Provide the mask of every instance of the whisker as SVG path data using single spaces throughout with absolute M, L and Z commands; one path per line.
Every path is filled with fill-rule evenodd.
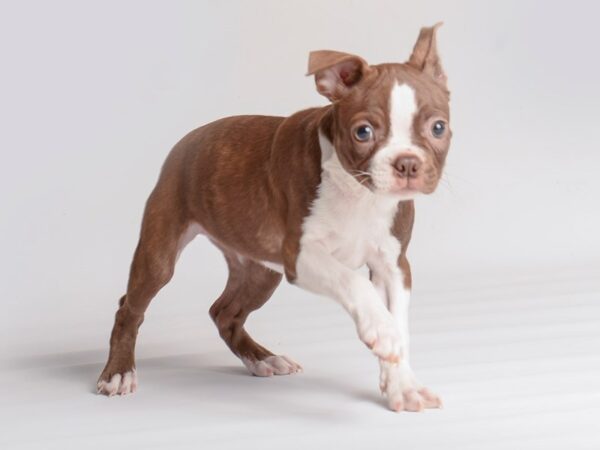
M 369 182 L 369 178 L 366 177 L 361 180 L 357 179 L 357 180 L 361 185 L 367 182 L 368 180 Z
M 451 173 L 446 170 L 441 174 L 445 177 L 451 176 L 454 179 L 459 181 L 460 183 L 464 183 L 472 186 L 476 184 L 472 182 L 472 181 L 468 179 L 461 176 L 457 176 L 455 173 Z
M 354 178 L 362 185 L 369 181 L 372 177 L 372 174 L 368 172 L 356 169 L 346 170 L 345 168 L 341 167 L 337 167 L 336 170 L 341 171 L 347 172 L 348 173 Z
M 444 171 L 439 181 L 443 182 L 443 186 L 447 189 L 449 193 L 455 196 L 456 196 L 456 192 L 448 176 Z
M 361 185 L 365 183 L 370 179 L 371 179 L 371 174 L 368 172 L 360 170 L 350 170 L 351 175 L 361 184 Z
M 370 173 L 365 171 L 359 170 L 357 170 L 355 169 L 350 172 L 352 173 L 366 175 L 370 175 Z

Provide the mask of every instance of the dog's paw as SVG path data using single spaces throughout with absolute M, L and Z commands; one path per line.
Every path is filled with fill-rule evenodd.
M 403 364 L 391 364 L 382 362 L 381 367 L 380 389 L 387 399 L 388 406 L 392 410 L 398 412 L 402 411 L 419 412 L 431 408 L 442 408 L 442 403 L 440 397 L 432 392 L 428 389 L 419 385 L 414 379 L 412 371 Z
M 284 375 L 293 374 L 298 372 L 302 372 L 302 367 L 287 356 L 281 355 L 272 355 L 260 360 L 254 360 L 242 357 L 242 361 L 247 368 L 254 376 L 267 377 L 275 375 Z
M 97 384 L 97 393 L 105 395 L 110 397 L 116 395 L 126 395 L 134 393 L 137 389 L 137 375 L 135 369 L 122 373 L 113 374 L 109 379 L 104 379 L 101 377 Z
M 401 335 L 397 325 L 387 310 L 380 312 L 374 308 L 358 315 L 358 320 L 357 327 L 359 336 L 364 343 L 370 348 L 377 357 L 385 361 L 396 363 L 400 361 L 403 355 L 403 348 Z
M 414 412 L 421 412 L 428 408 L 442 408 L 441 398 L 426 388 L 422 387 L 420 388 L 410 388 L 402 390 L 394 390 L 386 393 L 388 405 L 391 410 L 397 412 L 405 411 Z

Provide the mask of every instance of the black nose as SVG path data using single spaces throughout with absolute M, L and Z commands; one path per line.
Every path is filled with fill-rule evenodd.
M 410 155 L 411 156 L 402 156 L 396 159 L 393 165 L 395 170 L 396 175 L 402 178 L 413 178 L 417 177 L 421 166 L 421 162 L 418 157 Z

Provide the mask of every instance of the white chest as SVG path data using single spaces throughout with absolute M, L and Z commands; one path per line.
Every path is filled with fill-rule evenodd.
M 398 199 L 388 196 L 377 195 L 357 182 L 341 165 L 334 151 L 323 164 L 323 171 L 317 197 L 312 206 L 311 212 L 304 222 L 301 243 L 318 242 L 339 261 L 350 268 L 358 268 L 370 260 L 385 255 L 395 260 L 400 252 L 400 243 L 391 233 L 391 228 L 397 209 Z

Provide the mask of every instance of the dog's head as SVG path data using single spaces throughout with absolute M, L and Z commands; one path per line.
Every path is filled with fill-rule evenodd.
M 345 170 L 374 192 L 394 194 L 404 198 L 411 198 L 420 193 L 428 194 L 434 191 L 439 181 L 450 144 L 451 134 L 449 123 L 449 93 L 446 79 L 436 47 L 436 31 L 439 25 L 422 29 L 409 60 L 403 64 L 391 64 L 369 65 L 359 56 L 327 50 L 317 51 L 310 53 L 308 75 L 314 75 L 318 92 L 332 101 L 333 118 L 329 134 L 338 157 Z

